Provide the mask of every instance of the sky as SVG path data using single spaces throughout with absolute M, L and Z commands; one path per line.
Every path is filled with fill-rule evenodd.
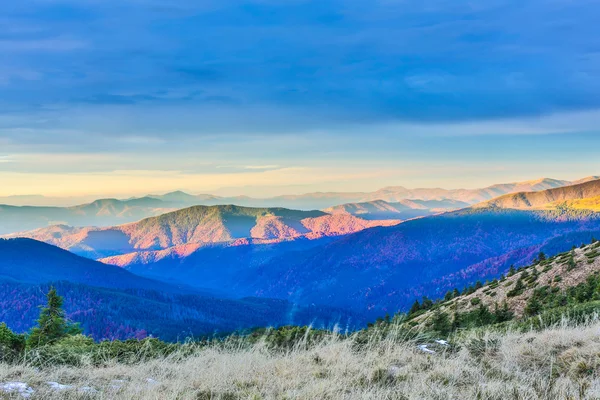
M 414 187 L 481 187 L 496 183 L 547 177 L 570 180 L 600 173 L 600 35 L 596 34 L 600 11 L 599 0 L 418 0 L 27 0 L 0 4 L 0 196 L 36 194 L 51 196 L 124 196 L 182 190 L 194 193 L 241 194 L 260 196 L 317 191 L 368 191 L 391 185 Z

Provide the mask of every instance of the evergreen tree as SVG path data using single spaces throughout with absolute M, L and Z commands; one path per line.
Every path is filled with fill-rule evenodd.
M 483 326 L 491 324 L 494 320 L 494 316 L 492 315 L 487 307 L 481 303 L 476 313 L 476 322 L 478 326 Z
M 507 292 L 507 297 L 512 297 L 517 296 L 523 293 L 525 287 L 522 281 L 522 278 L 520 278 L 516 281 L 515 285 L 511 291 Z
M 453 298 L 459 297 L 460 295 L 460 293 L 457 288 L 455 288 L 452 293 Z
M 19 354 L 24 350 L 25 346 L 25 336 L 12 332 L 5 323 L 0 323 L 0 361 L 10 361 L 14 357 Z
M 537 296 L 535 294 L 531 296 L 531 297 L 527 303 L 525 308 L 524 310 L 526 315 L 531 316 L 533 316 L 537 314 L 541 311 L 542 307 L 542 305 Z
M 451 330 L 453 331 L 457 330 L 460 326 L 461 324 L 461 320 L 460 315 L 455 309 L 455 313 L 454 311 L 453 316 L 451 326 Z
M 567 270 L 569 271 L 574 269 L 575 267 L 576 269 L 576 262 L 575 262 L 573 253 L 571 253 L 567 262 Z
M 426 310 L 428 310 L 432 308 L 434 304 L 433 301 L 426 296 L 424 296 L 422 300 L 422 304 L 421 309 Z
M 495 321 L 496 323 L 500 323 L 512 320 L 514 316 L 514 315 L 510 310 L 506 301 L 504 301 L 501 308 L 499 308 L 497 302 L 495 305 L 494 315 Z
M 421 306 L 418 300 L 415 300 L 415 301 L 409 311 L 409 315 L 413 315 L 421 310 Z
M 450 332 L 451 328 L 451 324 L 448 315 L 440 310 L 436 310 L 432 318 L 432 329 L 439 334 L 443 336 L 447 336 Z
M 515 275 L 516 271 L 515 266 L 513 265 L 511 265 L 508 272 L 508 277 L 510 277 L 514 275 Z
M 36 347 L 54 343 L 59 340 L 67 336 L 81 333 L 82 332 L 78 325 L 68 323 L 65 317 L 65 313 L 63 309 L 63 298 L 58 295 L 55 288 L 51 287 L 47 295 L 47 305 L 41 309 L 40 315 L 37 322 L 38 326 L 32 329 L 27 339 L 27 343 L 28 347 Z
M 542 262 L 546 260 L 547 258 L 544 252 L 540 252 L 537 257 L 537 261 L 540 262 Z

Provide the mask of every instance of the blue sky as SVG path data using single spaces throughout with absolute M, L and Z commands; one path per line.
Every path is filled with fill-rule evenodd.
M 369 190 L 386 185 L 466 187 L 544 176 L 571 178 L 600 173 L 600 35 L 596 34 L 600 11 L 599 1 L 531 0 L 527 1 L 397 0 L 245 1 L 109 0 L 30 0 L 0 3 L 0 178 L 3 182 L 0 195 L 32 193 L 120 195 L 177 189 L 199 192 L 222 189 L 255 195 L 321 190 Z

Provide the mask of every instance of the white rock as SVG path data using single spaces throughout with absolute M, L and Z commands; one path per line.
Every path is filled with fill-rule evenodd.
M 121 389 L 121 388 L 125 382 L 124 380 L 112 380 L 111 383 L 110 387 L 115 390 L 117 390 Z
M 63 385 L 56 382 L 47 382 L 48 385 L 54 390 L 61 391 L 71 389 L 74 387 L 70 385 Z
M 9 394 L 14 393 L 19 393 L 22 397 L 27 398 L 31 397 L 35 391 L 25 383 L 21 382 L 8 382 L 6 383 L 0 384 L 0 392 L 9 393 Z
M 83 393 L 92 394 L 98 393 L 98 392 L 95 388 L 87 386 L 83 386 L 85 387 L 78 388 L 79 392 Z
M 430 354 L 435 354 L 435 351 L 432 350 L 427 347 L 427 345 L 423 344 L 424 345 L 419 345 L 418 347 L 422 352 Z
M 449 342 L 445 341 L 447 340 L 443 340 L 439 339 L 441 340 L 435 340 L 435 342 L 441 345 L 445 346 L 449 346 Z

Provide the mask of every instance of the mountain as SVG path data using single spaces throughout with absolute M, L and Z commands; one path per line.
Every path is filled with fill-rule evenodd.
M 384 188 L 369 195 L 372 199 L 382 199 L 388 201 L 398 201 L 402 199 L 441 200 L 447 199 L 459 201 L 470 204 L 473 204 L 494 198 L 508 193 L 537 191 L 569 185 L 572 183 L 567 181 L 544 178 L 537 180 L 504 184 L 499 184 L 480 189 L 456 189 L 452 190 L 440 189 L 407 189 L 403 187 L 390 187 Z
M 156 251 L 177 247 L 179 252 L 183 245 L 188 253 L 191 245 L 201 246 L 216 243 L 228 243 L 228 245 L 244 245 L 254 243 L 270 243 L 303 239 L 315 239 L 338 236 L 355 232 L 375 226 L 388 226 L 401 222 L 392 220 L 380 221 L 368 221 L 349 215 L 332 215 L 319 211 L 301 211 L 278 208 L 252 208 L 227 205 L 225 206 L 197 206 L 168 213 L 129 224 L 104 228 L 78 228 L 62 225 L 53 226 L 32 231 L 10 235 L 7 237 L 27 237 L 55 245 L 60 247 L 91 258 L 100 258 L 142 251 Z
M 505 195 L 482 204 L 479 206 L 486 207 L 491 207 L 520 209 L 553 208 L 566 204 L 574 204 L 580 207 L 585 205 L 584 199 L 592 199 L 600 196 L 600 180 L 588 180 L 588 181 L 574 185 L 552 189 L 535 192 L 527 192 Z
M 0 234 L 6 234 L 59 224 L 78 226 L 107 226 L 136 221 L 149 216 L 159 215 L 177 209 L 176 205 L 152 198 L 147 197 L 128 200 L 107 199 L 97 200 L 91 203 L 70 207 L 44 207 L 0 205 Z
M 592 236 L 600 237 L 600 214 L 590 212 L 575 216 L 562 212 L 483 209 L 468 209 L 451 213 L 409 221 L 397 226 L 374 228 L 343 237 L 335 241 L 299 254 L 285 254 L 262 265 L 245 275 L 237 275 L 237 279 L 246 279 L 243 285 L 253 290 L 249 292 L 272 297 L 286 298 L 301 304 L 319 303 L 363 311 L 369 310 L 379 315 L 407 307 L 414 298 L 424 295 L 434 296 L 448 289 L 448 285 L 461 286 L 483 276 L 489 278 L 513 262 L 529 262 L 539 248 L 548 246 L 550 251 L 567 250 L 563 248 L 554 249 L 550 246 L 556 238 L 563 238 L 562 243 L 570 243 L 569 237 L 591 240 Z M 179 264 L 180 271 L 186 267 Z M 486 266 L 486 261 L 494 263 Z
M 336 215 L 341 214 L 351 215 L 368 220 L 386 220 L 390 219 L 397 220 L 405 220 L 432 215 L 438 213 L 455 210 L 467 207 L 470 204 L 454 200 L 402 200 L 395 203 L 391 203 L 381 200 L 359 203 L 349 203 L 324 209 L 325 212 Z
M 175 282 L 183 282 L 208 288 L 225 288 L 234 296 L 260 296 L 285 299 L 300 304 L 321 304 L 368 314 L 374 317 L 406 308 L 417 298 L 426 295 L 435 297 L 454 287 L 460 287 L 475 280 L 493 278 L 503 272 L 510 264 L 525 265 L 541 250 L 551 254 L 567 250 L 566 246 L 589 242 L 593 236 L 600 237 L 600 214 L 588 209 L 575 214 L 563 209 L 547 210 L 517 210 L 492 207 L 476 207 L 413 220 L 389 227 L 376 227 L 301 248 L 294 248 L 287 243 L 228 247 L 214 246 L 200 248 L 181 256 L 169 254 L 159 258 L 154 254 L 110 258 L 102 261 L 119 265 L 137 274 Z
M 296 195 L 284 195 L 267 198 L 253 198 L 245 196 L 229 197 L 222 197 L 204 194 L 200 195 L 191 195 L 184 192 L 175 192 L 160 196 L 154 194 L 149 197 L 172 201 L 179 201 L 181 205 L 205 205 L 232 204 L 250 207 L 281 207 L 305 210 L 324 209 L 347 203 L 363 203 L 381 200 L 392 203 L 400 202 L 406 200 L 452 200 L 471 205 L 489 200 L 502 195 L 512 193 L 538 191 L 587 182 L 599 178 L 594 176 L 590 176 L 576 181 L 571 181 L 543 178 L 535 180 L 492 185 L 488 187 L 475 189 L 458 189 L 424 188 L 411 189 L 400 186 L 394 186 L 383 188 L 374 192 L 318 192 Z
M 81 257 L 51 245 L 30 239 L 20 238 L 18 239 L 0 239 L 0 276 L 24 283 L 35 284 L 65 280 L 71 282 L 108 288 L 157 290 L 172 293 L 197 293 L 197 291 L 180 285 L 176 286 L 169 285 L 132 274 L 120 268 L 105 264 Z
M 152 195 L 124 200 L 110 199 L 103 199 L 80 205 L 68 207 L 39 207 L 45 204 L 55 204 L 59 200 L 35 196 L 9 197 L 0 199 L 0 235 L 31 230 L 58 224 L 73 226 L 93 226 L 106 227 L 128 223 L 180 209 L 198 205 L 207 206 L 233 204 L 246 207 L 265 208 L 280 207 L 284 208 L 306 210 L 327 209 L 349 203 L 366 203 L 380 201 L 402 204 L 407 207 L 416 209 L 414 203 L 420 201 L 439 201 L 440 205 L 428 204 L 421 204 L 435 212 L 451 210 L 478 203 L 509 193 L 540 190 L 587 182 L 597 177 L 588 177 L 572 182 L 545 178 L 539 180 L 496 185 L 481 189 L 408 189 L 400 186 L 384 188 L 374 192 L 362 192 L 346 193 L 342 192 L 320 193 L 311 193 L 300 195 L 287 195 L 261 199 L 244 196 L 230 197 L 221 197 L 208 194 L 193 195 L 180 191 L 173 192 L 162 195 Z M 422 216 L 426 212 L 408 211 L 399 215 L 404 219 Z M 362 215 L 368 219 L 375 219 L 367 214 Z
M 496 306 L 505 306 L 518 318 L 530 317 L 542 312 L 569 305 L 572 317 L 577 317 L 575 312 L 577 303 L 596 302 L 590 310 L 597 310 L 597 300 L 598 282 L 600 278 L 600 241 L 591 244 L 575 248 L 557 255 L 517 269 L 513 269 L 503 276 L 482 285 L 478 288 L 474 285 L 464 290 L 462 295 L 447 298 L 435 310 L 451 314 L 457 313 L 464 314 L 476 311 L 482 306 L 486 307 L 490 310 L 494 310 Z M 416 322 L 423 323 L 432 317 L 433 312 L 429 311 L 415 317 Z M 556 313 L 556 317 L 561 317 L 561 313 Z
M 204 291 L 194 290 L 182 285 L 172 285 L 137 276 L 123 269 L 80 257 L 55 247 L 28 239 L 0 240 L 0 318 L 17 331 L 25 331 L 34 325 L 50 283 L 66 298 L 66 309 L 70 318 L 81 323 L 86 333 L 91 334 L 97 339 L 137 337 L 149 334 L 168 340 L 178 340 L 190 335 L 198 336 L 258 326 L 280 325 L 292 323 L 309 324 L 314 322 L 322 326 L 337 323 L 358 325 L 365 321 L 356 314 L 319 306 L 298 306 L 284 300 L 247 298 L 243 299 L 219 298 Z
M 200 204 L 200 202 L 207 203 L 214 202 L 215 205 L 224 198 L 220 198 L 222 197 L 207 194 L 193 195 L 186 193 L 182 191 L 177 191 L 159 195 L 150 195 L 146 197 L 148 197 L 171 203 L 184 204 L 194 204 L 192 205 Z

